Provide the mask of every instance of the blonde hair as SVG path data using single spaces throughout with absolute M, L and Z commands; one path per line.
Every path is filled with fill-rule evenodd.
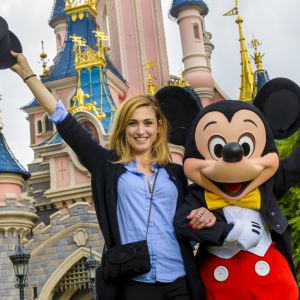
M 172 160 L 171 158 L 168 146 L 168 130 L 167 121 L 160 109 L 159 105 L 157 101 L 153 96 L 147 95 L 138 95 L 123 102 L 118 108 L 114 122 L 114 126 L 110 138 L 110 149 L 114 150 L 120 158 L 117 162 L 124 164 L 128 163 L 132 160 L 134 160 L 134 156 L 131 148 L 128 142 L 126 131 L 126 129 L 133 113 L 136 109 L 140 107 L 145 106 L 151 107 L 154 111 L 156 116 L 158 125 L 160 129 L 157 134 L 157 137 L 152 147 L 152 158 L 151 163 L 157 163 L 160 165 L 165 165 Z

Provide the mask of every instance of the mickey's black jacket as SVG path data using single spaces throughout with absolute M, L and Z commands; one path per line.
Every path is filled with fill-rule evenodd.
M 298 145 L 289 157 L 280 162 L 279 168 L 274 176 L 258 188 L 261 194 L 261 205 L 260 214 L 266 222 L 270 229 L 271 235 L 277 249 L 281 252 L 288 262 L 292 272 L 296 279 L 296 272 L 292 261 L 291 240 L 291 228 L 286 218 L 280 210 L 278 201 L 289 188 L 300 183 L 300 145 Z M 205 249 L 207 245 L 212 245 L 221 246 L 228 233 L 226 226 L 227 222 L 222 208 L 213 211 L 217 219 L 216 224 L 211 228 L 205 228 L 199 231 L 191 230 L 188 226 L 187 216 L 191 210 L 201 207 L 207 207 L 205 200 L 203 188 L 193 184 L 190 187 L 183 204 L 176 212 L 174 224 L 175 229 L 179 237 L 195 241 L 200 243 L 196 258 L 199 268 L 207 253 Z M 220 230 L 224 232 L 220 237 Z M 206 299 L 203 294 L 201 299 Z
M 119 177 L 127 170 L 122 164 L 114 163 L 118 158 L 115 152 L 101 147 L 81 125 L 77 122 L 75 118 L 68 114 L 66 118 L 56 126 L 60 135 L 70 146 L 78 156 L 81 162 L 89 171 L 92 177 L 91 181 L 93 198 L 98 221 L 108 249 L 109 248 L 120 245 L 120 237 L 117 219 L 117 185 Z M 187 275 L 190 292 L 193 300 L 200 300 L 203 293 L 203 288 L 199 281 L 198 271 L 190 242 L 187 239 L 178 239 Z M 184 197 L 187 190 L 187 181 L 181 165 L 170 163 L 164 166 L 172 181 L 176 186 L 178 191 L 177 208 L 183 203 Z M 98 300 L 116 300 L 116 294 L 118 287 L 118 283 L 109 283 L 104 281 L 103 277 L 102 268 L 97 270 L 96 285 Z M 222 229 L 217 229 L 216 234 L 222 235 Z M 101 263 L 103 265 L 104 252 Z

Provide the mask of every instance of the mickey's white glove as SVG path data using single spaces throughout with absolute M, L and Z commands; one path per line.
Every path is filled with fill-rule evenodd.
M 262 225 L 257 222 L 249 220 L 240 220 L 232 222 L 234 225 L 232 229 L 225 240 L 226 243 L 237 243 L 238 247 L 239 247 L 243 250 L 247 250 L 257 245 L 260 240 L 262 236 Z

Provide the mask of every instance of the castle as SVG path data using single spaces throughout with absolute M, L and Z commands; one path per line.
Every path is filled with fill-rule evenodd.
M 62 100 L 67 108 L 101 145 L 106 146 L 116 110 L 120 103 L 133 95 L 145 93 L 154 94 L 157 88 L 170 84 L 185 86 L 200 101 L 202 106 L 225 99 L 226 95 L 220 89 L 212 76 L 210 60 L 214 47 L 211 40 L 212 35 L 205 28 L 205 17 L 208 13 L 208 7 L 203 0 L 173 0 L 170 10 L 170 15 L 178 24 L 180 30 L 184 69 L 181 78 L 171 76 L 168 68 L 165 38 L 160 0 L 108 0 L 55 0 L 49 23 L 56 37 L 57 54 L 50 69 L 44 64 L 41 80 L 56 97 Z M 90 175 L 69 147 L 64 143 L 39 103 L 34 99 L 22 108 L 27 113 L 30 126 L 30 145 L 34 152 L 34 160 L 28 165 L 28 172 L 20 165 L 10 150 L 1 131 L 3 123 L 0 123 L 0 278 L 0 299 L 11 300 L 18 300 L 18 290 L 14 288 L 14 272 L 8 255 L 12 254 L 20 236 L 21 243 L 31 254 L 28 270 L 28 286 L 25 290 L 26 299 L 51 300 L 89 300 L 93 298 L 89 286 L 89 281 L 84 265 L 91 248 L 95 257 L 100 260 L 104 242 L 95 213 L 90 184 Z M 260 54 L 255 43 L 257 71 L 253 75 L 242 31 L 242 19 L 238 16 L 237 23 L 239 27 L 242 65 L 241 93 L 240 98 L 249 102 L 256 90 L 268 80 L 267 73 L 262 67 Z M 180 163 L 184 148 L 170 144 L 173 160 Z M 236 7 L 229 15 L 238 15 Z M 41 53 L 41 60 L 46 57 L 45 53 Z

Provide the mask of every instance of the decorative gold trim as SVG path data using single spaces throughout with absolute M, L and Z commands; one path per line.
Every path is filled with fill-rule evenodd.
M 89 11 L 94 17 L 97 15 L 96 8 L 96 4 L 97 0 L 66 0 L 65 5 L 65 12 L 68 14 L 72 14 L 72 19 L 73 21 L 73 16 L 77 13 L 83 14 L 82 13 L 85 11 Z M 77 20 L 77 16 L 76 14 L 76 18 Z M 80 20 L 80 16 L 79 14 L 79 18 Z
M 146 93 L 150 95 L 155 95 L 156 91 L 157 91 L 157 87 L 153 84 L 153 77 L 151 73 L 152 70 L 157 68 L 157 63 L 155 62 L 149 62 L 142 66 L 146 69 L 147 75 Z
M 251 56 L 254 61 L 256 65 L 257 71 L 262 71 L 263 69 L 263 65 L 262 58 L 263 58 L 265 54 L 263 53 L 262 55 L 258 50 L 258 46 L 261 46 L 262 44 L 258 39 L 254 38 L 253 38 L 251 42 L 252 49 L 253 47 L 254 49 L 254 56 Z

